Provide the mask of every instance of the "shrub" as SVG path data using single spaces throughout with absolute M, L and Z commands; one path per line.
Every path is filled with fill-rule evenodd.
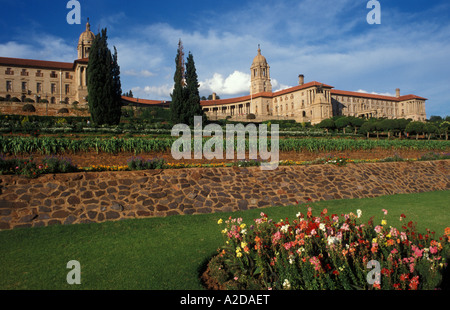
M 62 108 L 58 110 L 57 113 L 60 114 L 65 114 L 69 113 L 69 110 L 66 108 Z
M 291 221 L 287 219 L 276 222 L 268 219 L 267 215 L 261 212 L 261 218 L 255 219 L 253 225 L 246 225 L 241 218 L 230 218 L 225 221 L 219 219 L 218 225 L 226 224 L 222 231 L 225 243 L 208 265 L 210 270 L 209 275 L 213 276 L 220 286 L 226 289 L 291 289 L 295 290 L 312 289 L 414 289 L 437 289 L 443 280 L 443 272 L 450 254 L 450 228 L 446 228 L 444 236 L 434 240 L 434 233 L 427 230 L 426 234 L 419 234 L 415 229 L 415 223 L 402 223 L 402 231 L 387 225 L 386 220 L 382 220 L 380 225 L 375 225 L 372 218 L 365 224 L 360 222 L 361 212 L 338 215 L 329 213 L 326 208 L 317 216 L 313 216 L 309 207 L 306 214 L 298 213 L 295 219 Z M 374 262 L 380 265 L 373 279 L 371 266 Z M 406 217 L 402 213 L 401 222 Z
M 256 118 L 255 114 L 248 114 L 246 118 L 249 119 L 256 119 Z
M 139 157 L 133 157 L 127 161 L 127 164 L 130 170 L 147 170 L 158 169 L 162 169 L 165 167 L 166 163 L 164 159 L 159 159 L 157 158 L 149 160 L 144 160 L 143 158 Z
M 50 173 L 61 173 L 74 172 L 79 170 L 75 165 L 73 165 L 69 159 L 53 157 L 48 157 L 44 159 L 43 158 L 42 163 L 35 162 L 33 158 L 25 159 L 20 159 L 16 158 L 10 159 L 6 159 L 0 158 L 0 174 L 9 174 L 22 175 L 28 178 L 36 178 L 43 174 Z
M 46 157 L 43 161 L 46 173 L 64 173 L 75 172 L 79 169 L 74 165 L 73 165 L 70 159 L 66 158 L 62 158 L 51 156 L 53 157 Z

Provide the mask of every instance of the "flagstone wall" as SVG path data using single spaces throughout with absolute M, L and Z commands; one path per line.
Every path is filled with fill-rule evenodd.
M 424 162 L 402 162 L 359 164 L 350 164 L 340 167 L 333 165 L 281 166 L 273 171 L 262 171 L 259 167 L 209 168 L 200 168 L 138 171 L 128 172 L 97 172 L 45 175 L 35 179 L 29 179 L 17 176 L 0 176 L 0 230 L 11 229 L 19 227 L 33 227 L 60 224 L 72 224 L 111 221 L 123 219 L 233 211 L 272 206 L 290 205 L 309 201 L 372 197 L 384 195 L 442 190 L 450 190 L 449 160 Z

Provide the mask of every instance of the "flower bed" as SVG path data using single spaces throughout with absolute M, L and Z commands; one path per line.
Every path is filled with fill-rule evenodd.
M 91 165 L 86 167 L 74 165 L 69 157 L 46 156 L 39 163 L 31 157 L 27 159 L 20 159 L 16 158 L 10 159 L 5 159 L 0 157 L 0 174 L 10 174 L 23 175 L 30 178 L 36 178 L 43 174 L 52 173 L 61 173 L 87 171 L 131 171 L 140 170 L 163 169 L 198 168 L 223 167 L 244 167 L 261 166 L 262 160 L 239 160 L 232 162 L 190 163 L 179 161 L 174 163 L 168 162 L 162 158 L 145 159 L 141 157 L 132 157 L 128 159 L 126 165 Z M 397 155 L 380 159 L 352 159 L 342 156 L 334 156 L 330 155 L 310 161 L 305 161 L 283 160 L 279 161 L 279 166 L 305 165 L 328 164 L 343 166 L 349 163 L 368 163 L 381 162 L 404 161 L 437 160 L 450 159 L 450 153 L 443 153 L 429 152 L 418 158 L 403 158 Z
M 428 231 L 424 234 L 418 234 L 412 221 L 405 223 L 403 213 L 400 219 L 402 228 L 398 229 L 387 225 L 385 218 L 378 224 L 374 223 L 372 218 L 365 224 L 360 222 L 361 212 L 339 215 L 329 214 L 325 208 L 318 216 L 313 216 L 309 207 L 304 215 L 300 211 L 292 222 L 287 219 L 276 222 L 269 219 L 264 213 L 250 225 L 243 223 L 242 219 L 230 218 L 224 221 L 219 219 L 225 244 L 218 250 L 218 254 L 208 263 L 208 278 L 222 289 L 288 289 L 297 290 L 338 289 L 369 289 L 398 290 L 435 289 L 440 285 L 450 252 L 450 228 L 446 228 L 444 236 L 436 239 L 433 232 Z

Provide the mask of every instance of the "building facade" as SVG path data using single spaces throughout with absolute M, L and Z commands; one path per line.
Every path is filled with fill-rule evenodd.
M 303 74 L 298 76 L 298 85 L 281 91 L 272 92 L 270 73 L 270 68 L 266 59 L 261 53 L 261 49 L 259 48 L 250 68 L 251 78 L 250 95 L 241 97 L 226 99 L 216 99 L 213 93 L 213 99 L 200 102 L 204 111 L 210 119 L 229 119 L 241 121 L 251 120 L 258 121 L 282 119 L 316 124 L 325 119 L 340 115 L 370 118 L 371 117 L 396 118 L 404 118 L 419 121 L 425 121 L 426 117 L 425 104 L 426 99 L 415 95 L 400 96 L 400 90 L 396 88 L 396 96 L 386 96 L 339 90 L 329 85 L 315 81 L 305 83 Z
M 242 121 L 250 120 L 259 121 L 278 119 L 294 120 L 298 122 L 308 122 L 316 124 L 327 118 L 339 115 L 366 117 L 404 118 L 422 121 L 426 120 L 425 103 L 427 99 L 414 95 L 401 96 L 398 88 L 395 96 L 385 96 L 339 90 L 329 85 L 315 81 L 306 83 L 303 75 L 298 75 L 298 85 L 273 93 L 270 74 L 270 66 L 259 48 L 250 68 L 251 77 L 250 94 L 246 96 L 226 99 L 216 99 L 214 93 L 212 100 L 200 101 L 203 109 L 208 117 L 213 120 L 229 118 L 233 120 Z M 77 106 L 85 107 L 83 114 L 88 116 L 87 105 L 87 68 L 90 50 L 95 37 L 87 21 L 86 29 L 79 37 L 77 48 L 77 59 L 72 63 L 0 57 L 0 112 L 17 114 L 26 102 L 35 103 L 37 113 L 51 115 L 50 111 L 58 111 L 62 107 L 77 103 Z M 158 100 L 142 100 L 138 102 L 133 98 L 122 97 L 124 105 L 144 105 L 148 106 L 159 105 L 165 107 L 170 103 Z
M 77 48 L 78 52 L 78 59 L 71 63 L 12 58 L 0 57 L 0 96 L 2 101 L 9 102 L 27 102 L 57 104 L 71 104 L 76 103 L 83 104 L 87 104 L 87 69 L 89 53 L 91 47 L 95 36 L 90 30 L 89 21 L 86 25 L 86 31 L 80 35 Z

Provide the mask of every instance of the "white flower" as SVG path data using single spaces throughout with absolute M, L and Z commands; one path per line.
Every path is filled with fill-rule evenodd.
M 289 232 L 288 231 L 289 225 L 287 224 L 283 226 L 282 226 L 280 230 L 285 233 Z
M 293 255 L 290 255 L 289 258 L 289 262 L 291 265 L 294 264 L 295 260 Z
M 283 288 L 286 289 L 290 289 L 291 287 L 291 285 L 288 279 L 285 279 L 283 283 Z
M 319 225 L 319 229 L 323 231 L 325 231 L 325 224 L 324 223 L 320 223 Z
M 327 241 L 328 245 L 332 245 L 338 242 L 338 239 L 337 238 L 333 236 L 329 236 L 327 239 Z
M 362 214 L 362 212 L 359 208 L 357 211 L 357 217 L 360 218 Z

